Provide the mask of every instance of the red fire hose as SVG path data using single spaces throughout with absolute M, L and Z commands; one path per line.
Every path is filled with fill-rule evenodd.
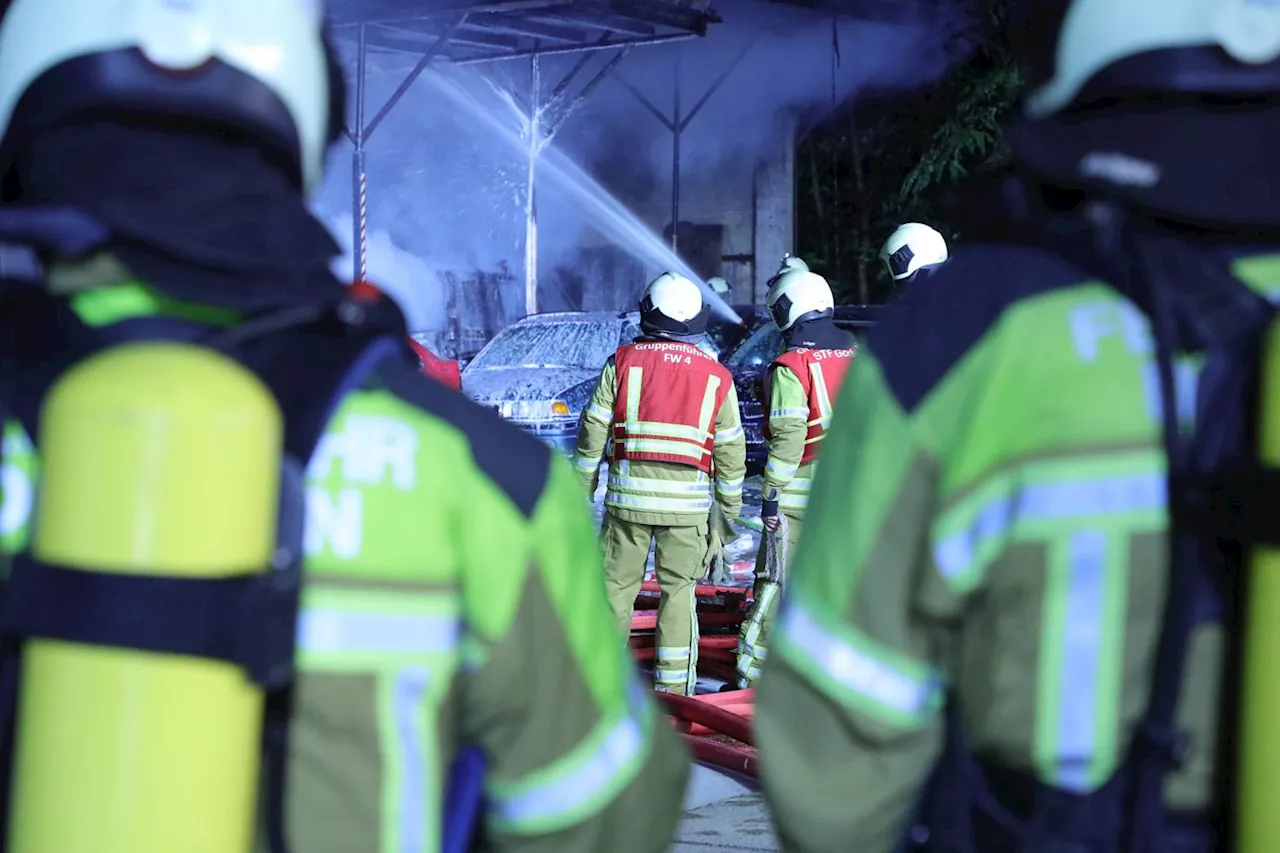
M 700 701 L 696 698 L 663 693 L 659 693 L 659 698 L 664 701 L 673 717 L 677 719 L 704 726 L 718 733 L 750 745 L 753 743 L 751 728 L 748 720 L 721 707 Z
M 758 778 L 758 761 L 755 748 L 728 744 L 704 737 L 684 735 L 684 739 L 695 759 L 699 762 L 746 775 L 752 778 Z
M 699 612 L 698 617 L 699 625 L 706 628 L 734 628 L 741 624 L 745 614 L 738 612 Z M 657 610 L 646 610 L 632 615 L 631 628 L 632 632 L 638 631 L 655 630 L 657 622 Z

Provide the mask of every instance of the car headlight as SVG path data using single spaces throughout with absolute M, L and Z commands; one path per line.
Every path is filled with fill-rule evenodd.
M 562 417 L 568 417 L 570 412 L 566 402 L 559 400 L 543 401 L 503 401 L 497 405 L 498 411 L 502 418 L 519 421 L 539 421 Z

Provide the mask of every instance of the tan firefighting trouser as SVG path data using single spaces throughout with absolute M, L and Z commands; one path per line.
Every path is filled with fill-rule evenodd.
M 663 691 L 692 696 L 696 683 L 698 631 L 696 609 L 695 584 L 704 572 L 703 560 L 706 553 L 708 528 L 706 522 L 688 526 L 655 526 L 620 520 L 606 509 L 602 531 L 602 539 L 605 555 L 605 578 L 610 602 L 624 635 L 629 635 L 634 602 L 642 582 L 651 543 L 656 541 L 655 568 L 661 592 L 658 606 L 655 656 L 655 687 Z
M 754 590 L 755 604 L 743 624 L 739 637 L 737 668 L 739 675 L 739 688 L 753 687 L 759 676 L 760 668 L 766 658 L 771 626 L 782 591 L 777 584 L 768 583 L 765 578 L 766 533 L 762 533 L 756 561 Z M 783 510 L 787 523 L 787 555 L 795 555 L 803 520 L 803 511 Z

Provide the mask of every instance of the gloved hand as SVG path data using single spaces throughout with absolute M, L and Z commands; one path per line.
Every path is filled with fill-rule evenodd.
M 703 561 L 704 567 L 710 570 L 712 563 L 719 555 L 723 545 L 719 532 L 712 528 L 707 535 L 707 547 Z
M 772 501 L 763 501 L 761 511 L 761 521 L 766 530 L 772 533 L 777 531 L 779 527 L 779 521 L 778 517 L 779 507 L 779 503 L 776 499 Z
M 703 562 L 706 577 L 712 585 L 729 585 L 732 581 L 732 567 L 730 558 L 724 546 L 726 531 L 731 537 L 734 531 L 717 503 L 709 513 L 708 524 L 707 547 Z

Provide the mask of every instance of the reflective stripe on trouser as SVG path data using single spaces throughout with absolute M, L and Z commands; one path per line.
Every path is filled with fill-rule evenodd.
M 767 656 L 769 638 L 781 591 L 778 585 L 764 581 L 765 563 L 765 535 L 761 535 L 755 570 L 756 578 L 754 589 L 756 602 L 740 630 L 737 657 L 737 667 L 740 687 L 745 688 L 753 685 Z M 804 516 L 784 511 L 787 521 L 787 553 L 794 555 Z
M 691 695 L 696 684 L 697 640 L 695 585 L 704 572 L 703 559 L 706 553 L 708 528 L 705 517 L 696 525 L 673 527 L 655 526 L 625 521 L 606 510 L 602 531 L 605 560 L 605 579 L 610 602 L 624 635 L 629 634 L 632 610 L 643 577 L 651 542 L 656 541 L 655 566 L 661 593 L 658 610 L 655 658 L 655 680 L 658 689 Z

